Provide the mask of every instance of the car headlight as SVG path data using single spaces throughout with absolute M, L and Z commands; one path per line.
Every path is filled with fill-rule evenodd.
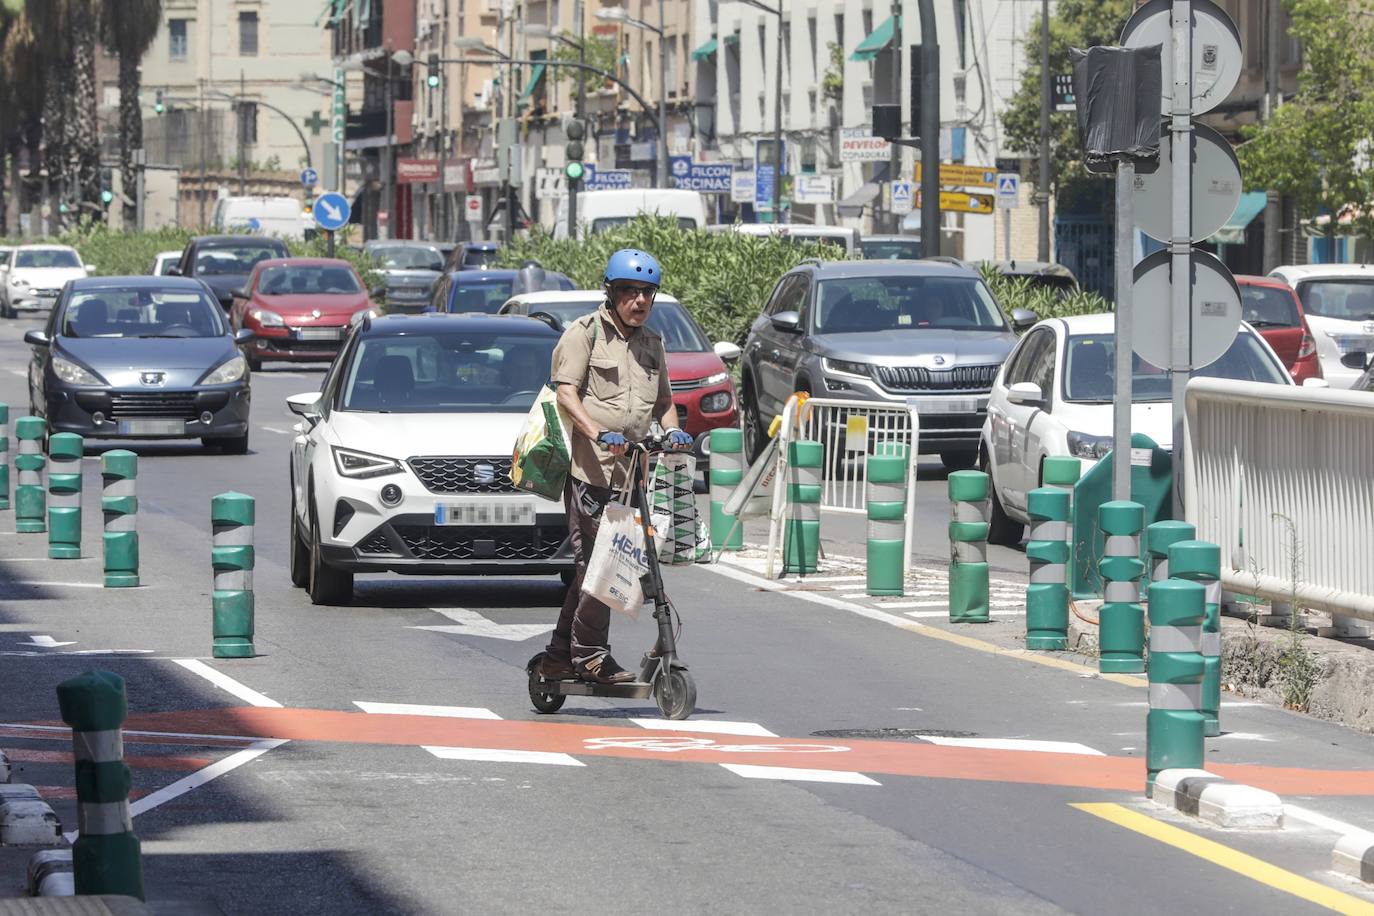
M 729 373 L 721 372 L 710 376 L 705 379 L 703 385 L 708 386 L 723 383 L 729 379 L 730 377 Z
M 871 378 L 873 368 L 868 364 L 826 358 L 822 360 L 825 371 L 867 378 Z
M 729 392 L 722 391 L 707 395 L 701 399 L 700 409 L 706 413 L 717 413 L 725 411 L 730 408 L 732 401 L 731 396 Z
M 203 377 L 199 383 L 203 385 L 215 385 L 226 384 L 239 381 L 244 377 L 247 371 L 247 362 L 241 354 L 236 354 Z
M 1102 459 L 1112 450 L 1114 441 L 1112 436 L 1103 436 L 1071 431 L 1067 435 L 1067 443 L 1071 455 L 1083 459 L 1096 461 Z
M 379 317 L 382 313 L 377 309 L 368 307 L 357 311 L 351 315 L 349 322 L 350 327 L 355 325 L 366 319 Z
M 259 323 L 262 327 L 285 327 L 285 323 L 282 317 L 278 314 L 270 310 L 260 308 L 256 308 L 249 311 L 250 316 Z
M 52 359 L 52 368 L 54 373 L 61 381 L 73 385 L 94 386 L 105 385 L 104 381 L 87 369 L 76 363 L 54 355 Z
M 377 477 L 400 472 L 402 468 L 397 460 L 381 456 L 335 446 L 332 450 L 336 466 L 340 474 L 345 477 L 357 479 Z

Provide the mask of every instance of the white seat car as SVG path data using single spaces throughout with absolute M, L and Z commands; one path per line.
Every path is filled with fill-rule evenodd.
M 4 272 L 4 299 L 0 304 L 5 318 L 16 318 L 19 311 L 50 310 L 67 281 L 87 277 L 92 269 L 84 265 L 78 252 L 69 246 L 35 244 L 16 247 L 9 258 L 9 269 Z
M 1374 352 L 1374 266 L 1363 264 L 1327 264 L 1323 265 L 1281 266 L 1272 271 L 1269 276 L 1281 280 L 1297 292 L 1317 350 L 1323 376 L 1332 388 L 1350 388 L 1362 374 L 1362 370 L 1342 365 L 1342 357 L 1355 351 Z
M 1114 373 L 1114 315 L 1102 314 L 1043 320 L 1028 331 L 1009 356 L 994 380 L 980 442 L 980 466 L 992 476 L 991 543 L 1012 546 L 1019 544 L 1027 517 L 1027 493 L 1041 485 L 1041 464 L 1047 456 L 1073 456 L 1082 459 L 1084 473 L 1112 449 Z M 1166 450 L 1172 446 L 1171 384 L 1169 374 L 1135 357 L 1133 361 L 1132 432 L 1145 434 Z M 1291 375 L 1262 337 L 1245 324 L 1224 356 L 1192 375 L 1294 385 Z
M 573 564 L 563 504 L 515 490 L 509 481 L 512 448 L 530 406 L 549 377 L 552 351 L 560 336 L 543 322 L 528 318 L 441 314 L 366 317 L 357 324 L 324 379 L 321 391 L 292 396 L 287 406 L 303 418 L 292 445 L 290 569 L 293 585 L 306 588 L 315 604 L 347 604 L 352 598 L 354 573 L 387 571 L 412 574 L 561 574 L 569 581 Z

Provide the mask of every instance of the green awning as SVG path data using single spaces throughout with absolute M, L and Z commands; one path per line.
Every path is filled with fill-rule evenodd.
M 344 16 L 353 0 L 326 0 L 324 8 L 314 24 L 318 27 L 322 25 L 327 28 L 333 26 Z
M 740 34 L 737 32 L 733 32 L 725 37 L 725 43 L 728 45 L 738 45 L 740 40 Z
M 850 61 L 863 62 L 871 61 L 892 42 L 898 22 L 896 17 L 889 17 L 860 43 L 850 57 Z
M 1217 244 L 1244 244 L 1246 227 L 1267 207 L 1268 196 L 1266 191 L 1253 191 L 1242 194 L 1236 210 L 1225 226 L 1207 240 Z
M 522 93 L 517 101 L 517 106 L 527 104 L 531 96 L 535 90 L 546 68 L 546 63 L 535 63 L 532 68 L 529 79 Z
M 691 52 L 690 57 L 693 61 L 701 61 L 715 54 L 718 47 L 718 39 L 714 37 L 707 42 Z

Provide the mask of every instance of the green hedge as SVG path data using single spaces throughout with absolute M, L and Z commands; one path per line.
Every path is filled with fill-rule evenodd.
M 1103 313 L 1112 311 L 1111 305 L 1097 293 L 1079 290 L 1066 294 L 1042 287 L 1034 288 L 1027 277 L 1009 277 L 999 273 L 992 264 L 984 263 L 978 268 L 994 296 L 1009 316 L 1015 309 L 1027 309 L 1035 313 L 1041 319 Z

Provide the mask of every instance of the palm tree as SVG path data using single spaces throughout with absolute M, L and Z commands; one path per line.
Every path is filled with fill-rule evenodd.
M 99 19 L 98 0 L 25 0 L 26 13 L 49 61 L 49 75 L 45 82 L 44 127 L 47 165 L 51 176 L 56 167 L 69 196 L 74 196 L 83 215 L 99 217 L 104 213 L 100 198 L 99 138 L 96 111 L 95 50 Z
M 122 183 L 125 196 L 123 223 L 126 228 L 134 227 L 137 217 L 137 208 L 132 199 L 137 185 L 132 153 L 143 146 L 142 117 L 140 102 L 141 84 L 140 61 L 160 29 L 162 14 L 162 0 L 104 0 L 101 13 L 101 37 L 106 47 L 117 53 L 119 61 L 120 113 L 120 152 Z
M 26 147 L 30 155 L 30 173 L 43 169 L 42 158 L 45 148 L 45 129 L 50 123 L 43 118 L 48 63 L 24 9 L 23 0 L 6 0 L 5 9 L 10 18 L 0 50 L 0 70 L 3 74 L 3 84 L 0 88 L 0 103 L 7 115 L 3 122 L 6 132 L 4 143 L 11 160 L 11 191 L 21 206 L 32 206 L 30 195 L 22 193 L 19 171 L 19 150 Z

